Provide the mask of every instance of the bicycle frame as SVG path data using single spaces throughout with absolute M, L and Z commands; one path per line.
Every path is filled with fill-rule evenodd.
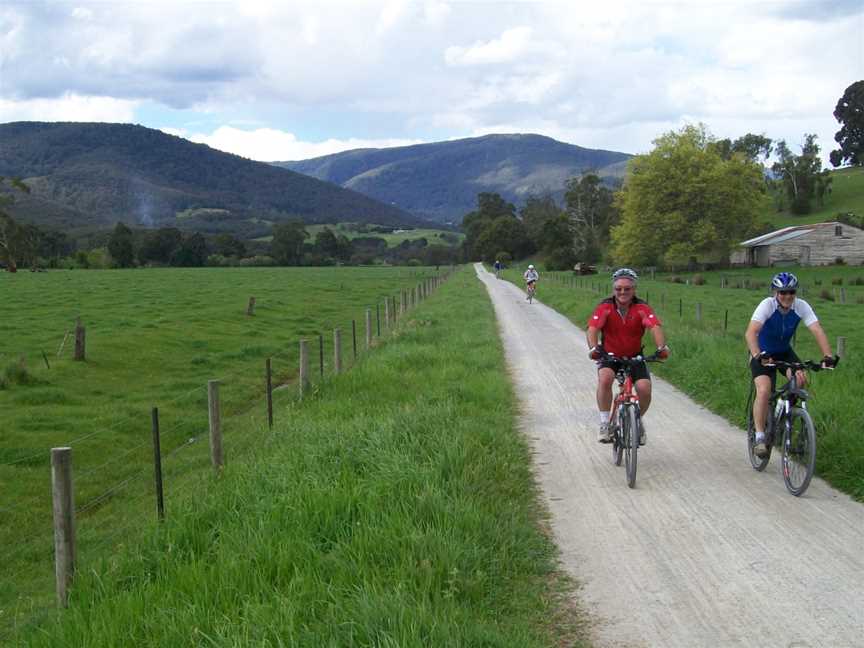
M 755 455 L 755 423 L 753 419 L 752 399 L 748 399 L 748 415 L 747 434 L 748 456 L 752 467 L 759 472 L 764 470 L 770 459 L 772 448 L 779 442 L 783 480 L 791 495 L 800 496 L 806 491 L 814 471 L 816 458 L 816 431 L 807 408 L 808 392 L 800 386 L 797 371 L 802 370 L 821 371 L 822 364 L 811 361 L 795 362 L 775 361 L 767 365 L 784 371 L 791 370 L 788 381 L 780 387 L 773 386 L 769 397 L 765 423 L 765 441 L 767 452 Z M 755 385 L 751 389 L 751 396 L 755 399 Z M 834 367 L 838 360 L 835 355 Z

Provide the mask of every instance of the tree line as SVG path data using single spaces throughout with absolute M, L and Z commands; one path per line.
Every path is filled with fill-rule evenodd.
M 550 195 L 529 197 L 520 210 L 497 194 L 479 193 L 477 209 L 466 215 L 462 226 L 466 236 L 463 246 L 464 259 L 505 262 L 538 253 L 550 270 L 571 269 L 576 262 L 668 267 L 725 265 L 732 247 L 743 240 L 775 229 L 760 217 L 772 208 L 800 216 L 822 206 L 831 189 L 832 176 L 823 168 L 816 134 L 805 134 L 800 154 L 794 153 L 785 141 L 748 133 L 734 140 L 714 138 L 703 123 L 668 132 L 655 139 L 653 151 L 630 159 L 626 180 L 617 190 L 604 186 L 597 175 L 591 172 L 568 181 L 561 206 Z M 864 166 L 864 80 L 850 85 L 838 102 L 833 116 L 843 125 L 834 138 L 840 147 L 829 154 L 832 165 Z M 855 214 L 846 214 L 846 222 L 857 222 Z

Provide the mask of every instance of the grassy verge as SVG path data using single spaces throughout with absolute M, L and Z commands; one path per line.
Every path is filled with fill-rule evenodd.
M 668 363 L 652 365 L 651 370 L 674 384 L 697 401 L 742 428 L 746 425 L 745 405 L 750 387 L 750 379 L 743 333 L 758 302 L 767 295 L 767 285 L 774 271 L 770 269 L 751 269 L 732 272 L 701 273 L 705 285 L 693 285 L 693 273 L 678 276 L 691 284 L 670 282 L 671 275 L 657 275 L 655 280 L 639 279 L 639 295 L 649 301 L 663 322 L 673 354 Z M 847 339 L 847 356 L 837 371 L 812 374 L 809 388 L 812 398 L 809 405 L 818 431 L 817 474 L 860 501 L 864 501 L 864 438 L 861 434 L 862 416 L 850 395 L 860 393 L 864 378 L 864 332 L 860 325 L 864 309 L 858 298 L 864 295 L 864 286 L 849 284 L 864 273 L 863 268 L 827 267 L 796 270 L 805 287 L 804 298 L 813 306 L 834 347 L 838 335 Z M 589 316 L 599 300 L 611 294 L 609 276 L 603 275 L 575 278 L 567 274 L 544 273 L 538 296 L 541 301 L 569 317 L 578 326 L 584 329 Z M 800 358 L 818 360 L 821 355 L 811 335 L 801 325 L 795 346 Z M 733 285 L 746 279 L 759 286 L 755 289 L 720 288 L 723 276 Z M 842 284 L 847 290 L 847 303 L 841 304 L 833 300 L 833 290 Z M 521 279 L 516 270 L 509 270 L 506 278 L 521 286 Z M 832 299 L 823 299 L 818 295 L 824 287 L 828 287 Z M 650 335 L 645 336 L 646 350 L 654 350 Z M 701 306 L 701 320 L 696 320 L 696 304 Z
M 364 310 L 371 307 L 373 328 L 377 322 L 375 309 L 385 295 L 394 296 L 434 273 L 428 268 L 235 268 L 167 269 L 0 274 L 0 299 L 4 307 L 0 330 L 0 630 L 53 604 L 52 515 L 49 448 L 71 445 L 83 565 L 90 564 L 92 556 L 111 551 L 115 543 L 135 542 L 142 524 L 152 521 L 153 477 L 150 409 L 159 407 L 166 504 L 171 512 L 189 474 L 209 469 L 207 380 L 219 378 L 225 454 L 233 462 L 254 437 L 239 425 L 253 416 L 262 421 L 265 411 L 263 390 L 265 358 L 272 358 L 274 393 L 276 407 L 295 399 L 300 338 L 310 341 L 314 382 L 320 382 L 318 335 L 323 335 L 324 376 L 333 374 L 333 327 L 342 329 L 342 366 L 353 365 L 352 319 L 357 323 L 358 354 L 364 353 Z M 75 340 L 67 340 L 59 357 L 57 351 L 77 314 L 87 326 L 87 362 L 74 362 L 70 355 Z M 250 295 L 258 301 L 253 317 L 245 314 Z
M 186 500 L 182 511 L 140 544 L 78 575 L 70 609 L 41 629 L 22 632 L 21 642 L 33 646 L 201 645 L 206 646 L 556 646 L 577 644 L 575 619 L 561 605 L 567 584 L 556 570 L 554 545 L 543 532 L 526 442 L 514 427 L 515 401 L 507 378 L 491 305 L 467 268 L 406 319 L 399 332 L 350 372 L 322 385 L 315 398 L 290 407 L 290 422 L 279 424 L 271 436 L 250 428 L 262 438 L 250 460 L 229 465 L 222 477 Z

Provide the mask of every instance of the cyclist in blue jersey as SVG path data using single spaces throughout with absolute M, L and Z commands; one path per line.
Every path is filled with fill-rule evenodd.
M 753 417 L 756 435 L 754 453 L 761 458 L 769 453 L 766 443 L 765 426 L 769 400 L 776 381 L 776 368 L 769 366 L 774 360 L 789 362 L 801 362 L 790 344 L 799 322 L 803 322 L 813 335 L 823 355 L 822 367 L 833 367 L 835 362 L 828 339 L 813 310 L 807 302 L 796 297 L 798 279 L 793 273 L 781 272 L 772 277 L 773 296 L 765 299 L 755 309 L 744 336 L 751 355 L 750 368 L 756 391 L 753 406 Z M 799 385 L 806 384 L 806 375 L 800 369 L 797 374 Z

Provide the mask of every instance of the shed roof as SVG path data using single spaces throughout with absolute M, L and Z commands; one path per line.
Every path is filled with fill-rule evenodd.
M 752 247 L 770 245 L 775 244 L 799 237 L 809 233 L 818 228 L 829 227 L 833 227 L 840 223 L 834 222 L 827 222 L 796 226 L 792 226 L 784 228 L 743 241 L 739 245 L 746 247 Z

